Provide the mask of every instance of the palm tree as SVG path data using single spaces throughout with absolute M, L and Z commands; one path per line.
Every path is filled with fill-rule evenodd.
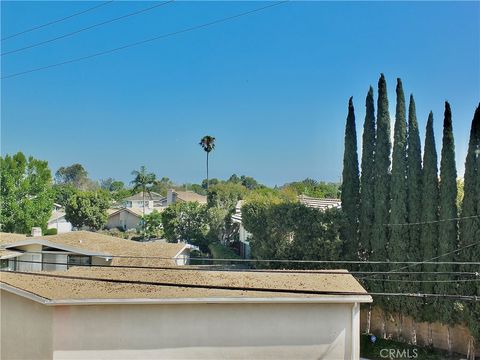
M 137 191 L 141 189 L 142 190 L 143 206 L 143 217 L 145 217 L 145 194 L 147 191 L 150 196 L 150 187 L 155 181 L 155 174 L 151 173 L 148 173 L 145 166 L 141 166 L 139 171 L 135 170 L 131 173 L 135 178 L 130 182 L 133 186 L 133 191 Z M 145 224 L 143 221 L 143 231 L 145 234 Z
M 201 140 L 199 144 L 207 154 L 206 166 L 207 172 L 207 190 L 208 192 L 209 182 L 209 153 L 213 150 L 215 149 L 215 137 L 210 136 L 206 134 Z

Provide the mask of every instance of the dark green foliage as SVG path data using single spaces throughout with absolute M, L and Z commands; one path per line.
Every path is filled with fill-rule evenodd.
M 361 173 L 360 194 L 359 229 L 359 245 L 362 250 L 362 259 L 369 258 L 372 251 L 372 246 L 374 215 L 375 174 L 374 162 L 375 144 L 375 121 L 373 89 L 371 86 L 366 99 L 366 114 L 363 129 Z
M 454 219 L 458 217 L 456 201 L 457 197 L 457 176 L 455 160 L 455 152 L 452 123 L 452 116 L 449 103 L 445 101 L 445 110 L 443 130 L 442 155 L 440 166 L 439 203 L 439 216 L 440 220 L 448 220 L 439 223 L 439 233 L 437 249 L 439 255 L 445 254 L 456 249 L 458 245 L 457 232 L 457 221 L 448 219 Z M 452 302 L 440 299 L 437 303 L 440 308 L 439 312 L 442 316 L 441 320 L 445 322 L 451 321 Z M 438 293 L 446 293 L 449 287 L 444 283 L 438 282 L 434 290 Z M 437 267 L 437 271 L 450 271 L 454 270 L 451 265 L 446 265 L 442 264 Z M 442 261 L 454 261 L 454 254 L 446 256 L 442 256 Z M 439 279 L 448 279 L 447 275 L 445 278 L 439 276 Z
M 392 163 L 391 188 L 391 211 L 390 215 L 391 231 L 388 249 L 388 254 L 389 258 L 395 261 L 407 261 L 408 227 L 404 226 L 395 226 L 395 224 L 405 224 L 407 221 L 407 185 L 406 181 L 407 169 L 407 132 L 405 100 L 401 79 L 397 79 L 396 95 L 396 117 L 394 131 L 394 141 Z M 391 310 L 397 311 L 401 311 L 403 300 L 402 298 L 391 298 L 388 304 Z M 395 282 L 390 282 L 387 287 L 390 292 L 401 292 L 403 284 Z
M 388 107 L 387 88 L 386 82 L 383 73 L 379 79 L 378 86 L 377 119 L 376 146 L 375 155 L 375 204 L 373 232 L 371 247 L 371 254 L 369 260 L 379 261 L 383 261 L 387 259 L 387 252 L 389 229 L 388 224 L 390 220 L 389 214 L 390 206 L 390 183 L 391 179 L 390 168 L 390 155 L 391 151 L 390 128 L 390 119 Z M 373 281 L 369 286 L 370 290 L 374 292 L 381 292 L 385 289 L 380 281 Z M 380 266 L 376 269 L 381 270 L 385 267 Z M 376 303 L 384 301 L 379 298 Z
M 465 164 L 464 187 L 464 194 L 462 206 L 461 217 L 467 218 L 460 221 L 460 247 L 464 247 L 476 242 L 480 237 L 480 104 L 476 110 L 472 121 L 470 135 L 469 145 Z M 468 314 L 466 320 L 476 339 L 480 340 L 480 325 L 477 323 L 480 318 L 480 304 L 471 303 L 468 308 Z M 459 252 L 457 259 L 461 261 L 479 261 L 480 257 L 480 246 L 471 246 Z M 460 288 L 462 293 L 469 295 L 475 295 L 480 296 L 480 284 L 476 282 L 464 282 Z M 471 271 L 471 267 L 464 266 L 461 271 Z
M 109 207 L 109 199 L 107 193 L 100 191 L 86 191 L 84 192 L 79 192 L 71 196 L 65 207 L 66 216 L 66 220 L 70 222 L 75 227 L 79 229 L 83 227 L 86 227 L 92 230 L 100 230 L 107 222 L 108 217 L 106 212 Z
M 191 244 L 199 246 L 202 251 L 204 252 L 208 251 L 208 243 L 206 236 L 209 230 L 209 227 L 207 219 L 207 209 L 206 205 L 202 205 L 197 202 L 178 202 L 171 205 L 162 212 L 162 221 L 165 238 L 170 242 L 186 241 Z
M 155 210 L 149 214 L 142 217 L 144 224 L 145 232 L 145 236 L 147 239 L 156 238 L 162 238 L 163 236 L 162 221 L 162 217 L 161 213 Z
M 407 204 L 408 214 L 408 223 L 413 224 L 421 222 L 422 188 L 422 170 L 421 147 L 420 137 L 416 114 L 416 110 L 413 95 L 411 95 L 410 99 L 408 115 L 407 161 L 407 190 L 408 200 Z M 407 253 L 406 252 L 408 261 L 422 261 L 421 246 L 421 225 L 410 225 L 408 228 L 409 232 L 408 236 Z M 414 316 L 418 313 L 420 302 L 417 298 L 407 298 L 404 303 L 407 314 Z M 415 291 L 418 286 L 413 283 L 405 287 L 411 291 Z M 411 267 L 411 271 L 417 271 L 417 267 Z
M 345 259 L 356 260 L 358 257 L 358 233 L 359 199 L 359 171 L 357 147 L 356 127 L 353 101 L 350 97 L 348 107 L 348 113 L 345 130 L 344 149 L 343 165 L 341 195 L 342 207 L 346 220 L 345 227 L 342 232 L 344 243 L 345 241 L 344 256 Z
M 0 221 L 1 231 L 7 232 L 26 233 L 30 233 L 32 227 L 41 227 L 45 229 L 53 208 L 53 197 L 51 173 L 47 161 L 38 160 L 31 157 L 27 158 L 20 152 L 12 156 L 6 154 L 4 158 L 0 157 Z
M 433 222 L 438 220 L 439 193 L 438 184 L 438 163 L 433 126 L 433 115 L 431 111 L 427 122 L 423 162 L 422 187 L 422 201 L 421 222 Z M 422 225 L 420 249 L 421 259 L 427 260 L 431 259 L 437 255 L 436 246 L 438 235 L 438 223 L 431 223 Z M 427 298 L 422 311 L 416 319 L 428 321 L 433 321 L 436 314 L 431 301 Z M 431 283 L 422 283 L 422 293 L 432 293 L 434 285 Z M 423 271 L 433 271 L 432 266 L 425 265 L 421 266 Z M 424 280 L 431 280 L 429 276 L 424 276 Z
M 287 188 L 293 190 L 298 195 L 304 195 L 317 198 L 339 198 L 341 191 L 340 189 L 341 185 L 337 183 L 319 182 L 313 179 L 308 178 L 301 181 L 298 181 L 285 184 L 282 188 Z
M 342 241 L 340 237 L 340 232 L 344 219 L 343 214 L 340 210 L 334 209 L 323 212 L 305 206 L 295 201 L 289 201 L 285 199 L 263 197 L 248 201 L 242 208 L 242 215 L 244 226 L 252 235 L 250 242 L 252 249 L 252 256 L 257 259 L 265 259 L 332 260 L 339 259 L 342 246 Z M 298 264 L 277 263 L 265 264 L 261 266 L 295 268 Z M 314 268 L 315 264 L 301 264 L 301 268 L 308 267 Z M 325 268 L 325 263 L 320 266 Z
M 56 184 L 52 186 L 54 197 L 54 202 L 63 206 L 67 206 L 66 205 L 71 197 L 75 194 L 79 192 L 79 190 L 72 185 L 68 184 Z
M 43 235 L 47 236 L 50 235 L 57 235 L 58 231 L 56 228 L 50 228 L 46 230 L 43 233 Z

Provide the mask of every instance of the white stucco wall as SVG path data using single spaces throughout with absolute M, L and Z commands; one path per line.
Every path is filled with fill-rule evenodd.
M 52 318 L 53 308 L 41 304 L 10 293 L 1 289 L 0 294 L 0 358 L 4 360 L 17 359 L 28 360 L 32 359 L 45 360 L 53 358 L 52 326 Z
M 51 344 L 43 344 L 43 349 L 52 349 L 54 359 L 84 359 L 88 358 L 117 359 L 226 359 L 351 359 L 352 339 L 352 327 L 359 332 L 359 322 L 352 318 L 352 304 L 296 303 L 271 304 L 267 303 L 240 303 L 220 304 L 216 303 L 170 304 L 78 305 L 65 305 L 49 307 L 23 299 L 19 302 L 16 295 L 8 295 L 2 306 L 2 313 L 11 314 L 2 318 L 2 329 L 14 328 L 16 336 L 2 339 L 2 354 L 8 355 L 12 349 L 30 347 L 28 336 L 33 336 L 31 331 L 24 334 L 17 327 L 32 327 L 38 337 L 32 346 L 40 347 L 39 341 L 49 342 L 49 328 L 52 332 Z M 27 316 L 40 306 L 53 311 L 51 322 L 47 317 L 40 322 L 36 318 Z M 8 345 L 4 353 L 4 343 Z
M 127 230 L 134 229 L 139 225 L 140 219 L 127 211 L 122 211 L 110 217 L 109 216 L 106 226 L 107 229 L 120 228 Z

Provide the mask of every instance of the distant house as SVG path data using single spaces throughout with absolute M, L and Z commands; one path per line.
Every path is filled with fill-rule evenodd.
M 143 214 L 143 210 L 138 208 L 122 208 L 120 209 L 111 209 L 107 210 L 108 216 L 107 224 L 104 226 L 108 229 L 115 229 L 115 228 L 126 231 L 127 230 L 137 229 L 140 225 L 141 219 Z M 150 213 L 146 211 L 146 214 Z
M 166 200 L 165 197 L 155 192 L 146 192 L 145 195 L 141 192 L 138 193 L 124 199 L 123 200 L 123 206 L 126 208 L 138 208 L 143 209 L 144 202 L 146 211 L 151 212 L 154 208 L 162 206 L 161 203 Z
M 233 222 L 239 224 L 240 256 L 248 260 L 251 256 L 250 239 L 253 235 L 244 228 L 242 221 L 242 215 L 241 208 L 245 202 L 241 200 L 236 203 L 235 211 L 231 218 Z M 309 197 L 301 194 L 298 198 L 299 202 L 303 204 L 308 207 L 317 209 L 320 211 L 325 211 L 328 209 L 337 208 L 337 209 L 341 208 L 341 199 L 322 198 L 324 199 Z
M 192 268 L 160 271 L 156 270 L 93 269 L 76 267 L 62 273 L 63 278 L 54 277 L 59 273 L 38 273 L 20 274 L 9 272 L 2 273 L 0 281 L 2 335 L 0 340 L 2 359 L 234 359 L 332 359 L 358 360 L 360 353 L 360 304 L 372 302 L 372 298 L 348 272 L 340 270 L 336 273 L 315 271 L 302 273 L 217 271 L 204 271 Z
M 1 268 L 5 270 L 28 271 L 43 271 L 66 270 L 74 266 L 108 267 L 114 265 L 159 266 L 185 265 L 189 263 L 189 256 L 192 246 L 184 243 L 167 243 L 163 241 L 158 241 L 142 243 L 87 231 L 76 231 L 62 234 L 42 237 L 11 236 L 12 234 L 0 233 L 1 244 L 0 249 Z
M 47 229 L 57 229 L 57 233 L 63 233 L 72 231 L 73 227 L 71 223 L 66 220 L 66 215 L 64 207 L 60 204 L 54 203 L 51 215 L 47 223 Z
M 168 189 L 166 200 L 162 204 L 166 206 L 179 202 L 197 202 L 201 204 L 207 204 L 207 196 L 201 195 L 196 193 L 192 191 L 182 191 L 170 189 Z

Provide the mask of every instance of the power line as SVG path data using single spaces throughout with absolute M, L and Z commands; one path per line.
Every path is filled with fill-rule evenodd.
M 429 297 L 439 297 L 459 300 L 476 301 L 480 300 L 480 297 L 468 295 L 440 294 L 405 293 L 368 293 L 362 292 L 328 291 L 315 290 L 297 289 L 271 288 L 246 287 L 234 286 L 211 285 L 203 284 L 179 283 L 146 281 L 140 280 L 125 280 L 77 276 L 70 276 L 64 275 L 29 272 L 0 270 L 0 272 L 13 273 L 23 275 L 80 280 L 122 284 L 148 285 L 155 286 L 172 287 L 193 288 L 223 290 L 250 291 L 258 292 L 285 293 L 319 295 L 361 295 L 384 296 L 395 296 L 418 297 L 422 298 Z M 1 281 L 7 284 L 8 283 L 3 280 Z
M 49 22 L 38 26 L 33 27 L 29 29 L 13 34 L 0 39 L 0 41 L 3 41 L 20 35 L 52 25 L 83 14 L 92 11 L 110 3 L 116 0 L 110 0 L 94 6 L 81 11 L 62 18 L 55 20 Z
M 228 262 L 251 263 L 287 263 L 300 264 L 304 263 L 329 264 L 380 264 L 409 264 L 413 266 L 421 264 L 430 265 L 480 265 L 480 262 L 470 262 L 448 261 L 431 262 L 429 261 L 370 261 L 330 260 L 306 260 L 284 259 L 236 259 L 191 257 L 188 259 L 210 262 Z M 116 258 L 139 259 L 148 259 L 175 260 L 172 257 L 156 256 L 114 255 L 98 253 L 100 254 L 89 254 L 89 256 Z M 27 251 L 22 254 L 41 254 L 44 252 Z M 480 244 L 480 242 L 466 245 L 464 248 Z M 445 254 L 432 259 L 440 258 L 449 254 Z M 458 249 L 452 252 L 457 252 L 463 250 L 462 248 Z
M 105 21 L 83 28 L 63 35 L 40 42 L 29 45 L 9 51 L 1 53 L 0 56 L 4 56 L 10 54 L 16 53 L 25 50 L 56 41 L 57 40 L 72 36 L 85 31 L 104 25 L 123 19 L 143 13 L 154 9 L 175 1 L 176 0 L 168 0 L 156 5 L 133 12 L 122 16 Z
M 369 274 L 391 274 L 386 271 L 355 271 L 341 272 L 337 270 L 289 270 L 281 269 L 277 270 L 273 269 L 245 269 L 223 268 L 205 268 L 176 266 L 153 266 L 131 265 L 113 265 L 91 264 L 74 264 L 67 262 L 52 262 L 46 261 L 24 260 L 15 259 L 14 262 L 22 263 L 69 266 L 74 267 L 90 267 L 111 268 L 130 269 L 153 270 L 195 271 L 226 272 L 239 272 L 262 273 L 277 273 L 300 274 L 319 274 L 342 275 Z M 479 272 L 423 272 L 415 272 L 393 273 L 393 275 L 416 275 L 420 274 L 437 275 L 451 275 L 480 276 Z M 476 279 L 467 279 L 470 280 L 478 280 Z
M 454 221 L 459 221 L 469 219 L 480 218 L 480 215 L 472 215 L 474 216 L 460 217 L 444 219 L 430 221 L 411 223 L 400 223 L 394 224 L 396 223 L 383 224 L 386 226 L 409 226 L 426 225 L 439 223 L 443 222 Z
M 286 3 L 290 0 L 284 0 L 278 2 L 230 16 L 218 19 L 213 21 L 190 27 L 180 30 L 168 33 L 132 43 L 118 47 L 85 56 L 72 59 L 57 63 L 28 70 L 1 77 L 0 79 L 5 79 L 15 77 L 26 74 L 56 67 L 89 59 L 122 50 L 165 38 L 208 27 L 244 16 Z

